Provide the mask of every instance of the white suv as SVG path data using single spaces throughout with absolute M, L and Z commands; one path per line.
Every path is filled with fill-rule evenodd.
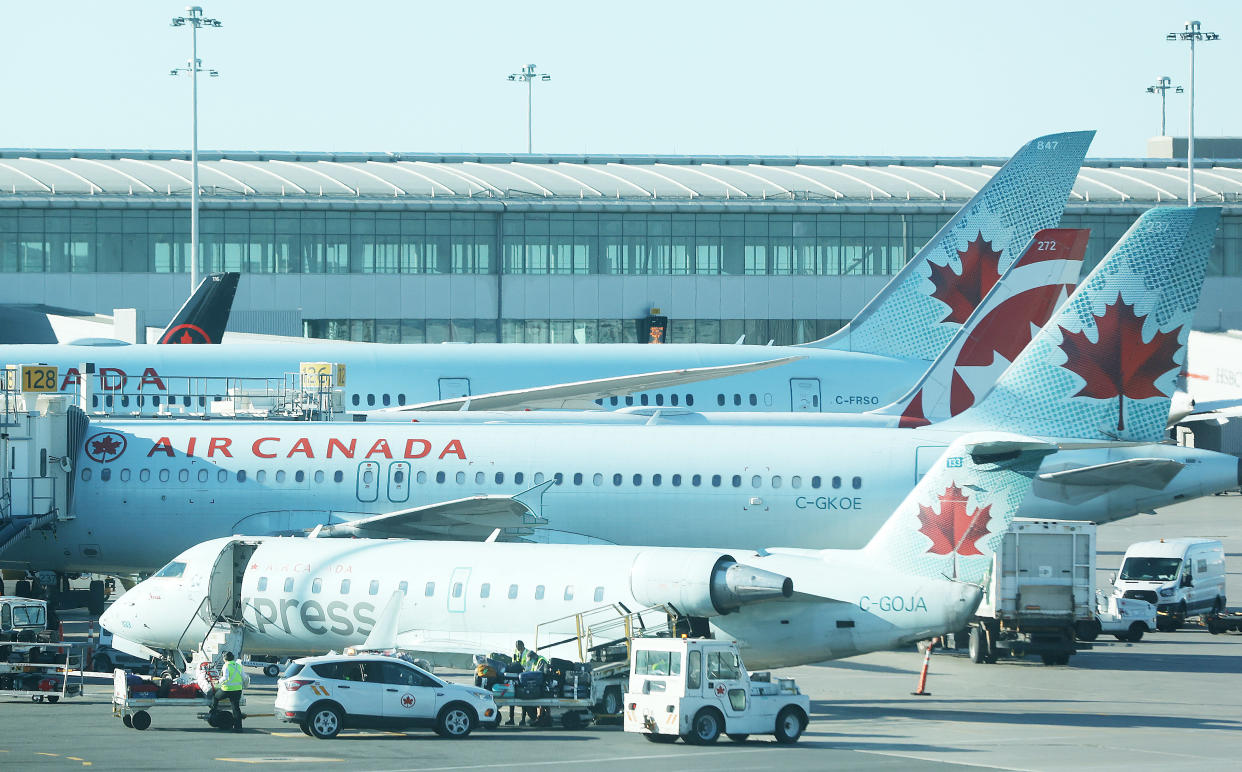
M 496 724 L 500 717 L 491 692 L 478 688 L 447 683 L 398 657 L 378 654 L 320 656 L 300 659 L 291 662 L 279 681 L 275 709 L 278 720 L 298 724 L 304 733 L 322 739 L 334 738 L 343 728 L 371 728 L 402 729 L 414 727 L 429 727 L 445 738 L 464 738 L 480 723 Z

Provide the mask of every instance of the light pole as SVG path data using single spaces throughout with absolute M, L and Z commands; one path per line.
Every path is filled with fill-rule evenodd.
M 169 74 L 174 76 L 188 72 L 191 76 L 192 84 L 192 175 L 191 208 L 190 289 L 191 295 L 198 285 L 198 262 L 199 240 L 198 214 L 199 198 L 198 152 L 197 83 L 197 73 L 203 70 L 201 61 L 197 56 L 197 31 L 201 26 L 220 28 L 223 24 L 217 19 L 203 17 L 203 9 L 199 6 L 187 6 L 186 11 L 188 16 L 172 18 L 170 27 L 190 26 L 192 33 L 192 57 L 184 68 L 173 68 Z M 206 70 L 211 77 L 216 77 L 220 74 L 215 70 Z
M 532 152 L 532 130 L 533 120 L 532 116 L 533 106 L 533 84 L 534 80 L 550 81 L 552 77 L 548 74 L 536 73 L 536 65 L 532 63 L 523 68 L 520 72 L 508 75 L 508 80 L 514 82 L 525 82 L 528 88 L 528 154 Z
M 1195 202 L 1195 195 L 1193 179 L 1194 161 L 1194 94 L 1195 72 L 1195 45 L 1197 41 L 1213 41 L 1218 40 L 1220 36 L 1213 32 L 1202 32 L 1199 21 L 1195 20 L 1186 22 L 1182 32 L 1171 32 L 1166 35 L 1166 40 L 1173 41 L 1190 41 L 1190 72 L 1188 100 L 1189 104 L 1189 122 L 1187 158 L 1188 164 L 1188 205 L 1193 206 Z
M 1171 90 L 1178 94 L 1183 93 L 1183 86 L 1173 86 L 1171 79 L 1167 76 L 1163 76 L 1153 85 L 1146 87 L 1147 93 L 1159 93 L 1161 97 L 1161 131 L 1160 136 L 1166 136 L 1166 93 Z

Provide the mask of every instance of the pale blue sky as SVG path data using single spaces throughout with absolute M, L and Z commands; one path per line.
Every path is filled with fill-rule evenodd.
M 1197 135 L 1242 135 L 1242 2 L 1231 0 L 976 2 L 873 0 L 866 2 L 450 2 L 276 2 L 260 0 L 205 0 L 203 9 L 226 26 L 200 32 L 200 57 L 222 77 L 200 80 L 200 148 L 215 149 L 524 152 L 526 88 L 504 78 L 532 61 L 554 78 L 535 86 L 535 152 L 569 153 L 1008 155 L 1029 137 L 1055 130 L 1098 129 L 1091 156 L 1139 156 L 1159 129 L 1159 99 L 1143 90 L 1164 73 L 1185 84 L 1188 74 L 1188 46 L 1162 39 L 1192 17 L 1223 37 L 1198 49 Z M 189 81 L 166 74 L 189 59 L 189 31 L 168 27 L 168 18 L 184 13 L 184 3 L 141 1 L 8 0 L 0 5 L 3 113 L 0 147 L 189 148 Z M 1170 96 L 1169 133 L 1186 132 L 1186 96 Z

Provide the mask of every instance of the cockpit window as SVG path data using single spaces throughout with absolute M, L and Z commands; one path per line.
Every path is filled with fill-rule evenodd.
M 183 562 L 173 561 L 152 576 L 155 577 L 170 578 L 181 577 L 187 565 Z

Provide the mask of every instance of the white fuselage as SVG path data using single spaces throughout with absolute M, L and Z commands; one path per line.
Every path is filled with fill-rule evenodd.
M 805 358 L 779 367 L 639 394 L 627 400 L 634 405 L 677 405 L 709 410 L 859 412 L 880 407 L 900 397 L 925 372 L 930 362 L 816 348 L 710 344 L 641 345 L 479 344 L 464 345 L 315 343 L 306 345 L 238 344 L 217 347 L 159 346 L 0 346 L 0 361 L 9 364 L 41 363 L 58 366 L 61 391 L 71 391 L 84 363 L 92 363 L 96 369 L 95 396 L 129 396 L 135 409 L 140 394 L 149 408 L 153 397 L 184 393 L 189 378 L 229 377 L 254 388 L 259 378 L 279 381 L 285 373 L 297 373 L 302 362 L 331 362 L 346 365 L 345 400 L 347 409 L 364 410 L 436 401 L 466 394 L 474 395 L 658 371 L 760 362 L 792 356 Z M 626 398 L 604 401 L 605 410 L 627 405 Z
M 300 533 L 326 522 L 390 512 L 482 494 L 514 495 L 549 479 L 557 482 L 544 493 L 538 514 L 548 522 L 527 537 L 536 541 L 702 547 L 776 544 L 812 548 L 855 548 L 865 543 L 958 433 L 932 427 L 911 429 L 775 426 L 587 424 L 583 425 L 344 423 L 141 420 L 91 423 L 76 463 L 71 519 L 33 534 L 5 555 L 3 565 L 72 571 L 150 571 L 201 539 L 230 534 Z M 1163 488 L 1058 485 L 1037 480 L 1018 516 L 1107 521 L 1180 500 L 1237 487 L 1238 459 L 1206 451 L 1162 445 L 1063 450 L 1046 458 L 1041 469 L 1087 466 L 1128 458 L 1176 458 L 1187 465 Z
M 608 546 L 271 538 L 262 540 L 248 557 L 241 592 L 247 629 L 244 645 L 248 654 L 302 655 L 362 644 L 396 590 L 404 595 L 396 631 L 398 646 L 447 662 L 469 652 L 506 651 L 520 638 L 547 655 L 578 659 L 577 641 L 548 646 L 575 636 L 575 615 L 615 603 L 634 612 L 670 600 L 641 576 L 640 554 L 656 552 L 654 563 L 675 574 L 681 568 L 686 584 L 703 580 L 692 567 L 706 551 Z M 718 637 L 737 640 L 750 667 L 784 666 L 852 655 L 921 639 L 961 627 L 979 603 L 978 586 L 886 572 L 883 566 L 863 565 L 852 552 L 759 555 L 743 551 L 729 553 L 741 563 L 792 577 L 794 592 L 792 599 L 758 602 L 710 619 Z M 181 576 L 148 578 L 115 602 L 100 621 L 115 634 L 157 648 L 195 649 L 207 632 L 207 622 L 195 614 L 213 581 L 212 568 L 228 538 L 198 544 L 175 559 L 186 564 Z M 799 593 L 798 586 L 833 588 L 833 599 Z M 620 611 L 587 617 L 586 624 L 619 617 Z

